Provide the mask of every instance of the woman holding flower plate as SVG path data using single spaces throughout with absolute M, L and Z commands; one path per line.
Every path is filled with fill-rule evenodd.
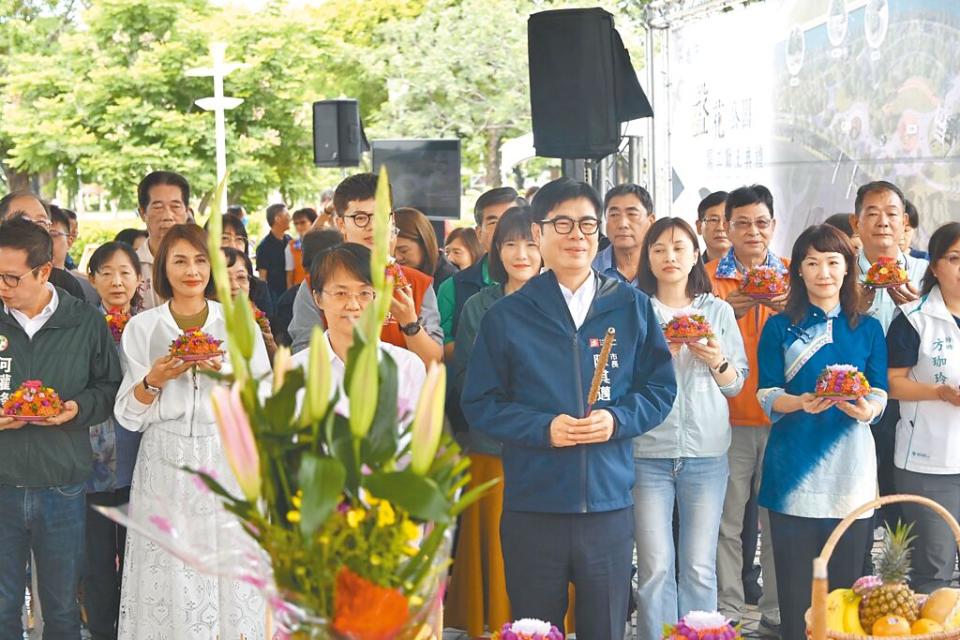
M 678 382 L 678 393 L 671 412 L 663 423 L 632 441 L 636 479 L 633 491 L 638 568 L 639 635 L 644 640 L 659 640 L 665 624 L 676 623 L 680 615 L 692 610 L 717 610 L 716 549 L 728 474 L 727 450 L 732 439 L 727 398 L 738 395 L 748 374 L 747 358 L 732 307 L 712 294 L 710 280 L 701 261 L 695 232 L 682 218 L 661 218 L 649 229 L 642 246 L 638 276 L 639 287 L 650 295 L 659 323 L 665 325 L 682 316 L 688 321 L 675 323 L 684 337 L 667 338 Z M 675 553 L 672 521 L 675 501 L 679 512 L 679 547 Z M 697 340 L 687 334 L 690 327 L 699 332 L 712 333 Z
M 197 328 L 219 340 L 228 339 L 221 305 L 216 301 L 206 237 L 201 228 L 192 224 L 175 225 L 165 234 L 155 258 L 153 283 L 156 293 L 169 302 L 134 316 L 124 330 L 121 344 L 125 371 L 114 412 L 121 425 L 143 434 L 132 481 L 130 500 L 131 513 L 165 506 L 177 516 L 169 526 L 217 548 L 224 513 L 213 494 L 197 490 L 196 480 L 181 467 L 205 470 L 235 495 L 240 495 L 239 487 L 225 457 L 210 396 L 220 383 L 201 371 L 226 373 L 231 369 L 227 354 L 189 363 L 169 355 L 170 344 L 186 330 Z M 137 531 L 128 532 L 120 609 L 119 638 L 142 640 L 165 638 L 241 638 L 259 640 L 265 638 L 265 611 L 263 598 L 253 587 L 228 579 L 201 575 Z M 270 368 L 262 336 L 255 331 L 250 371 L 253 376 L 265 375 Z
M 881 416 L 887 401 L 886 350 L 882 325 L 875 319 L 859 313 L 858 269 L 853 248 L 842 232 L 826 224 L 806 229 L 794 244 L 790 270 L 791 287 L 785 311 L 767 321 L 759 342 L 758 358 L 760 363 L 758 400 L 773 424 L 764 459 L 758 503 L 769 511 L 783 640 L 805 639 L 804 611 L 809 607 L 813 560 L 840 519 L 877 495 L 875 444 L 869 425 Z M 849 585 L 862 575 L 863 555 L 871 535 L 869 513 L 848 530 L 829 563 L 830 584 Z M 871 391 L 852 400 L 816 395 L 817 382 L 825 368 L 849 364 L 865 376 Z M 854 371 L 849 367 L 835 371 L 848 377 Z

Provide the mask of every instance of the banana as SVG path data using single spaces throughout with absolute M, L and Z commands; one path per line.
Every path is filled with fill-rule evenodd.
M 863 596 L 853 594 L 846 604 L 843 614 L 843 627 L 845 632 L 853 635 L 866 636 L 867 634 L 861 625 L 859 613 L 859 606 Z
M 828 630 L 844 632 L 845 613 L 849 602 L 852 598 L 856 597 L 852 589 L 835 589 L 828 594 L 826 609 L 827 625 Z

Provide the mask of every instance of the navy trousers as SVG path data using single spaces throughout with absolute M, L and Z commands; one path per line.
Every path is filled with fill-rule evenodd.
M 563 619 L 568 603 L 568 583 L 574 583 L 576 596 L 576 632 L 578 640 L 623 640 L 627 617 L 634 538 L 633 508 L 627 508 L 610 512 L 575 514 L 556 514 L 504 511 L 501 518 L 501 543 L 505 566 L 507 589 L 514 619 L 532 617 L 551 622 L 563 631 Z

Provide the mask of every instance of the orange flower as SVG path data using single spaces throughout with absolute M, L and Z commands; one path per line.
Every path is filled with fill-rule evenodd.
M 382 587 L 356 574 L 346 567 L 342 567 L 337 574 L 335 587 L 333 629 L 339 634 L 353 640 L 389 640 L 397 635 L 409 618 L 408 601 L 399 590 Z

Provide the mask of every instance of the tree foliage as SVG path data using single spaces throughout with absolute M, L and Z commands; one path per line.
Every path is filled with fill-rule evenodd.
M 212 189 L 215 179 L 214 119 L 193 102 L 212 93 L 212 79 L 185 76 L 190 67 L 210 66 L 209 42 L 227 42 L 227 59 L 247 65 L 226 77 L 224 94 L 244 99 L 243 105 L 227 113 L 228 164 L 230 171 L 230 200 L 259 208 L 276 189 L 288 201 L 312 201 L 318 192 L 338 180 L 339 172 L 313 168 L 310 103 L 321 98 L 356 97 L 370 137 L 457 137 L 463 141 L 465 175 L 483 173 L 488 186 L 499 183 L 499 148 L 503 140 L 530 130 L 525 20 L 530 12 L 571 4 L 537 0 L 327 0 L 309 8 L 290 9 L 284 0 L 275 0 L 259 11 L 214 6 L 209 0 L 0 0 L 0 162 L 9 183 L 41 175 L 49 196 L 54 190 L 73 195 L 82 184 L 98 184 L 118 206 L 133 206 L 137 181 L 150 169 L 176 169 L 189 177 L 198 194 Z

